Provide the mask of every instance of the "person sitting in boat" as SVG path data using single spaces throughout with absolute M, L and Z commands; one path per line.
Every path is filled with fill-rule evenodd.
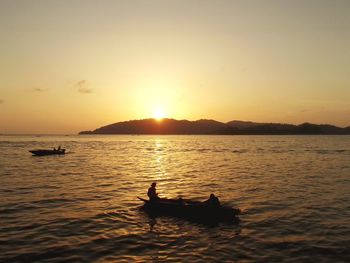
M 212 193 L 209 198 L 208 200 L 204 201 L 205 204 L 213 206 L 221 206 L 219 199 Z
M 60 151 L 61 150 L 61 146 L 58 146 L 58 149 L 56 150 Z
M 181 196 L 180 198 L 178 198 L 177 202 L 179 203 L 177 204 L 184 205 L 185 203 L 185 202 L 183 198 Z
M 157 201 L 161 198 L 158 197 L 158 193 L 156 191 L 156 182 L 153 182 L 148 190 L 148 193 L 147 194 L 151 202 L 152 201 Z

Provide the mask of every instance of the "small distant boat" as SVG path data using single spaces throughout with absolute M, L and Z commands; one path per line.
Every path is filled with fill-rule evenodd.
M 240 209 L 221 205 L 217 206 L 210 205 L 203 202 L 194 201 L 178 199 L 163 199 L 163 198 L 158 201 L 150 201 L 143 198 L 139 197 L 137 198 L 144 202 L 142 209 L 150 215 L 153 216 L 157 216 L 162 215 L 178 217 L 201 223 L 217 223 L 221 222 L 232 223 L 238 223 L 239 221 L 238 215 L 240 214 Z
M 55 155 L 60 155 L 65 154 L 65 149 L 39 149 L 35 150 L 31 150 L 28 152 L 30 152 L 34 155 L 38 156 Z

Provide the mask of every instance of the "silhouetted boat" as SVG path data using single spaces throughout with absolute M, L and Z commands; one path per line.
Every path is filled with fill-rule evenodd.
M 35 150 L 31 150 L 28 152 L 30 152 L 34 155 L 38 156 L 53 155 L 60 155 L 65 154 L 65 149 L 39 149 Z
M 240 213 L 240 209 L 228 207 L 229 206 L 215 206 L 201 202 L 195 201 L 186 200 L 178 199 L 161 199 L 158 201 L 150 201 L 146 199 L 138 197 L 138 198 L 145 203 L 142 207 L 143 210 L 153 217 L 162 215 L 178 217 L 186 219 L 193 221 L 205 223 L 216 223 L 220 222 L 233 223 L 238 223 L 240 219 L 236 216 Z

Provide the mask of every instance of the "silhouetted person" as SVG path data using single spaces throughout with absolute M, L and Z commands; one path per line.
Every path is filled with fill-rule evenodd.
M 214 206 L 220 206 L 220 202 L 218 198 L 219 197 L 217 197 L 212 193 L 209 198 L 209 199 L 204 202 L 206 204 Z
M 156 184 L 157 183 L 153 182 L 148 190 L 148 193 L 147 194 L 151 202 L 152 201 L 157 201 L 159 200 L 158 193 L 156 191 Z
M 61 150 L 61 146 L 59 146 L 57 150 L 60 151 Z
M 179 204 L 184 205 L 185 203 L 185 202 L 181 196 L 180 198 L 177 199 L 179 200 L 177 200 Z

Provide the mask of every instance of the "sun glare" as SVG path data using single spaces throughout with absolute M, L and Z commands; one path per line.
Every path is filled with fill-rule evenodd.
M 158 108 L 154 110 L 153 117 L 155 119 L 158 121 L 161 121 L 164 117 L 165 119 L 165 114 L 163 110 L 163 109 Z

